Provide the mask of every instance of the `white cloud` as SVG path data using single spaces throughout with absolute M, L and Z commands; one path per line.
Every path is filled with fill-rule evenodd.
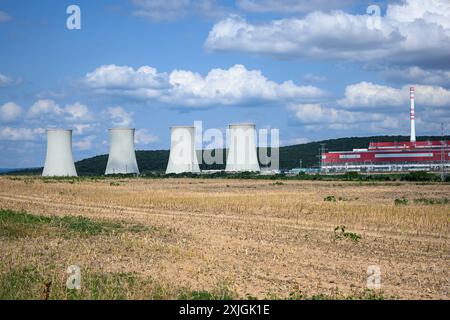
M 218 5 L 217 0 L 131 0 L 136 9 L 133 13 L 134 15 L 146 18 L 154 22 L 167 21 L 171 21 L 186 17 L 186 16 L 195 15 L 202 16 L 208 18 L 213 18 L 222 16 L 225 12 L 224 8 Z
M 9 102 L 0 106 L 0 119 L 5 122 L 11 122 L 17 119 L 22 113 L 22 109 L 20 106 L 13 102 Z
M 317 124 L 332 124 L 330 125 L 345 124 L 360 123 L 383 120 L 384 116 L 381 114 L 362 112 L 356 112 L 329 107 L 318 104 L 295 104 L 288 106 L 288 110 L 293 112 L 298 122 L 310 125 Z
M 174 100 L 178 102 L 183 102 L 192 106 L 204 104 L 212 104 L 217 103 L 225 105 L 230 105 L 244 103 L 248 101 L 258 100 L 267 101 L 316 98 L 324 95 L 324 92 L 317 88 L 312 86 L 297 86 L 291 81 L 287 81 L 279 84 L 266 78 L 259 70 L 248 70 L 242 65 L 236 65 L 227 70 L 221 69 L 213 69 L 204 77 L 196 73 L 188 71 L 173 71 L 170 76 L 170 82 L 173 87 L 170 96 L 166 99 L 169 101 Z
M 345 90 L 345 98 L 337 102 L 342 106 L 350 108 L 355 107 L 366 107 L 379 108 L 383 106 L 400 106 L 405 100 L 409 98 L 409 90 L 403 93 L 398 89 L 393 88 L 368 82 L 361 82 L 359 83 L 347 86 Z
M 1 11 L 0 12 L 0 23 L 3 22 L 10 21 L 12 18 L 7 12 Z
M 152 134 L 146 129 L 139 129 L 135 131 L 135 143 L 138 144 L 143 145 L 147 145 L 155 142 L 159 140 L 160 139 L 156 136 Z
M 54 100 L 46 99 L 41 99 L 34 103 L 31 107 L 28 112 L 28 117 L 31 118 L 39 118 L 45 116 L 55 116 L 63 114 L 63 110 Z
M 385 107 L 402 107 L 407 111 L 409 104 L 409 90 L 410 86 L 404 86 L 398 89 L 392 87 L 375 84 L 368 82 L 361 82 L 346 87 L 345 94 L 345 98 L 338 101 L 339 105 L 345 108 L 362 109 L 372 108 L 373 109 L 379 109 Z M 450 107 L 450 90 L 438 86 L 418 85 L 411 85 L 415 87 L 415 101 L 417 106 L 422 107 Z
M 167 82 L 167 75 L 163 73 L 158 73 L 156 69 L 148 66 L 139 67 L 136 71 L 133 67 L 110 65 L 104 65 L 85 75 L 85 83 L 92 88 L 106 88 L 129 89 L 152 88 L 159 88 Z
M 122 107 L 118 106 L 116 107 L 111 107 L 106 110 L 106 112 L 109 117 L 113 122 L 113 125 L 117 127 L 126 127 L 130 126 L 133 122 L 132 115 L 134 114 L 126 112 Z
M 373 112 L 367 112 L 343 110 L 336 107 L 326 106 L 319 104 L 297 104 L 288 106 L 288 110 L 293 113 L 296 123 L 301 125 L 306 131 L 318 132 L 329 131 L 351 132 L 354 134 L 377 134 L 389 132 L 393 134 L 398 134 L 401 130 L 405 131 L 409 123 L 407 113 L 403 115 L 397 115 L 393 116 L 389 113 Z
M 427 1 L 425 5 L 422 0 L 406 0 L 405 2 L 389 4 L 385 15 L 380 17 L 378 28 L 372 22 L 374 18 L 366 14 L 360 15 L 351 14 L 340 11 L 329 13 L 317 11 L 300 18 L 294 18 L 275 20 L 268 23 L 253 24 L 240 17 L 232 16 L 215 24 L 209 34 L 205 43 L 206 49 L 218 51 L 239 51 L 262 54 L 267 54 L 279 57 L 303 57 L 333 59 L 346 59 L 354 61 L 378 61 L 382 59 L 386 62 L 432 67 L 443 66 L 450 67 L 450 1 L 446 0 Z
M 36 140 L 43 137 L 45 133 L 45 130 L 41 128 L 22 128 L 4 127 L 0 127 L 0 140 L 20 141 L 31 140 Z
M 381 71 L 381 75 L 385 78 L 391 81 L 400 82 L 414 82 L 422 84 L 441 85 L 446 86 L 450 86 L 450 70 L 426 70 L 417 66 L 413 66 L 409 67 L 392 67 L 386 68 Z
M 82 139 L 74 142 L 73 144 L 75 149 L 84 151 L 92 149 L 93 145 L 94 140 L 95 142 L 96 137 L 94 136 L 87 136 Z
M 83 135 L 86 131 L 90 131 L 95 126 L 92 124 L 73 124 L 74 133 L 77 135 Z
M 83 122 L 92 120 L 92 115 L 87 106 L 84 105 L 79 102 L 75 102 L 77 103 L 66 105 L 66 106 L 63 111 L 67 114 L 66 119 L 67 121 L 74 122 L 79 121 Z
M 42 121 L 48 120 L 69 122 L 70 123 L 82 123 L 89 122 L 93 120 L 93 116 L 88 107 L 79 102 L 76 102 L 72 104 L 68 104 L 63 108 L 57 103 L 51 99 L 40 99 L 33 104 L 28 111 L 27 116 L 30 119 L 38 119 Z
M 174 70 L 168 75 L 164 73 L 159 73 L 153 68 L 145 66 L 135 70 L 129 67 L 121 67 L 111 65 L 99 67 L 93 72 L 87 74 L 84 82 L 98 93 L 115 94 L 140 99 L 153 99 L 165 103 L 180 106 L 198 107 L 216 105 L 232 105 L 245 104 L 249 102 L 269 102 L 289 100 L 315 99 L 324 97 L 326 93 L 315 86 L 299 86 L 290 81 L 279 83 L 269 80 L 258 70 L 248 70 L 242 65 L 235 65 L 227 69 L 213 69 L 205 76 L 186 70 Z M 148 70 L 143 73 L 139 70 Z

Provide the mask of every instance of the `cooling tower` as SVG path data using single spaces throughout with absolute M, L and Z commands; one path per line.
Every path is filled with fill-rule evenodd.
M 229 148 L 227 158 L 226 171 L 230 172 L 241 171 L 260 171 L 257 155 L 256 140 L 256 130 L 254 124 L 233 124 L 229 125 L 228 134 L 228 144 Z
M 44 169 L 42 175 L 45 176 L 77 176 L 77 174 L 73 159 L 72 150 L 72 130 L 58 129 L 47 129 L 47 151 Z
M 166 174 L 174 173 L 176 174 L 186 172 L 196 173 L 200 172 L 195 146 L 195 127 L 191 126 L 179 126 L 175 127 L 171 127 L 171 146 L 168 164 L 166 170 Z
M 114 174 L 139 174 L 139 171 L 135 155 L 134 140 L 135 129 L 115 128 L 109 130 L 110 147 L 108 161 L 105 173 L 105 175 Z

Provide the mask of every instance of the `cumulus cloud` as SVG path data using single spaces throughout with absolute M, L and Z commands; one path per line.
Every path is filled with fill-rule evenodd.
M 348 123 L 378 121 L 383 119 L 383 114 L 369 114 L 365 112 L 356 112 L 329 107 L 324 106 L 320 104 L 292 104 L 287 109 L 293 112 L 298 122 L 310 124 L 321 124 L 325 123 L 334 124 L 343 124 Z
M 399 82 L 414 82 L 422 84 L 438 85 L 442 85 L 448 87 L 450 86 L 450 70 L 426 70 L 417 66 L 412 66 L 410 67 L 392 67 L 386 68 L 381 71 L 381 75 L 385 78 L 390 81 Z
M 115 107 L 111 107 L 107 108 L 106 112 L 109 118 L 113 121 L 113 125 L 116 127 L 129 127 L 133 122 L 132 115 L 134 114 L 125 111 L 125 109 L 119 106 Z
M 252 53 L 265 54 L 281 57 L 304 57 L 334 59 L 346 59 L 354 61 L 384 61 L 393 63 L 431 67 L 450 67 L 450 2 L 446 0 L 439 0 L 429 1 L 425 4 L 420 0 L 407 0 L 402 2 L 388 5 L 385 15 L 380 17 L 378 21 L 373 17 L 365 14 L 361 15 L 350 14 L 342 11 L 327 13 L 317 11 L 300 18 L 294 18 L 275 20 L 267 23 L 255 24 L 247 22 L 243 17 L 232 16 L 220 21 L 213 26 L 205 43 L 207 49 L 217 51 L 240 51 Z
M 87 106 L 84 105 L 79 102 L 77 102 L 73 104 L 69 104 L 64 108 L 64 112 L 67 114 L 66 119 L 66 120 L 72 122 L 83 122 L 92 120 L 92 116 Z
M 28 111 L 27 116 L 30 119 L 38 119 L 42 120 L 49 119 L 47 120 L 56 119 L 63 120 L 67 122 L 75 122 L 79 123 L 88 122 L 92 120 L 93 116 L 88 107 L 80 102 L 76 102 L 72 104 L 68 104 L 63 108 L 56 102 L 51 99 L 40 99 L 33 104 Z
M 0 140 L 21 141 L 32 140 L 36 140 L 43 137 L 45 133 L 45 129 L 41 128 L 22 128 L 4 127 L 0 127 Z
M 104 65 L 91 72 L 86 74 L 85 79 L 85 83 L 92 88 L 106 88 L 128 89 L 151 88 L 160 88 L 167 80 L 167 75 L 163 73 L 158 73 L 156 69 L 148 66 L 144 66 L 137 69 L 127 66 Z
M 315 86 L 300 86 L 290 81 L 279 83 L 269 80 L 258 70 L 248 70 L 244 65 L 235 65 L 227 69 L 212 69 L 206 76 L 187 70 L 174 70 L 170 74 L 158 73 L 156 69 L 146 66 L 140 68 L 136 70 L 132 68 L 111 65 L 100 67 L 85 76 L 85 84 L 99 93 L 117 94 L 138 99 L 151 99 L 170 104 L 180 106 L 199 107 L 215 105 L 237 105 L 252 102 L 266 102 L 322 98 L 327 94 Z
M 361 82 L 346 87 L 345 92 L 345 98 L 338 101 L 339 105 L 345 108 L 360 109 L 365 109 L 370 108 L 374 109 L 386 107 L 402 107 L 406 109 L 409 105 L 409 90 L 410 86 L 404 86 L 399 89 L 387 86 L 375 84 L 368 82 Z M 418 85 L 414 85 L 415 89 L 415 100 L 417 105 L 427 107 L 446 107 L 450 106 L 450 90 L 438 86 Z
M 391 115 L 378 112 L 367 112 L 343 110 L 337 107 L 321 105 L 322 104 L 293 104 L 288 106 L 288 110 L 293 113 L 295 119 L 295 123 L 300 124 L 308 131 L 336 130 L 346 132 L 352 131 L 355 132 L 368 132 L 377 133 L 389 130 L 393 132 L 398 132 L 398 129 L 407 124 L 406 120 L 402 126 L 398 118 Z
M 22 113 L 22 109 L 20 106 L 13 102 L 9 102 L 0 106 L 0 119 L 5 122 L 11 122 L 17 119 Z
M 63 113 L 63 109 L 53 100 L 47 99 L 43 99 L 36 101 L 31 107 L 28 112 L 28 117 L 31 118 L 39 118 L 45 116 L 55 116 L 60 115 Z
M 167 21 L 171 21 L 194 15 L 209 18 L 214 18 L 222 16 L 225 12 L 227 10 L 219 5 L 216 0 L 131 0 L 136 9 L 133 13 L 134 15 L 146 18 L 154 22 Z
M 258 70 L 248 70 L 242 65 L 236 65 L 227 70 L 221 69 L 213 69 L 204 77 L 196 73 L 188 71 L 173 71 L 170 76 L 170 84 L 172 85 L 171 94 L 166 100 L 180 102 L 184 101 L 189 105 L 210 104 L 217 103 L 225 105 L 231 105 L 257 100 L 270 101 L 296 99 L 301 99 L 316 98 L 324 95 L 324 91 L 312 86 L 297 86 L 291 81 L 286 81 L 282 83 L 277 83 L 268 79 Z
M 159 138 L 148 131 L 148 129 L 139 129 L 135 131 L 135 143 L 138 144 L 143 145 L 147 145 L 155 142 L 159 140 Z

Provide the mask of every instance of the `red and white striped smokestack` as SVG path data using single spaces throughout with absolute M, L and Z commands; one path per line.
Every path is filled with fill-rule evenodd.
M 414 87 L 410 87 L 410 116 L 411 128 L 410 141 L 412 142 L 416 142 L 415 122 L 415 115 L 414 96 Z

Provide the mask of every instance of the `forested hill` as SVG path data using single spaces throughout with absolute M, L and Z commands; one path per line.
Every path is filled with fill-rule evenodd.
M 301 159 L 303 167 L 317 167 L 319 164 L 319 156 L 322 143 L 327 151 L 348 151 L 357 148 L 367 148 L 370 142 L 393 141 L 409 141 L 409 136 L 373 136 L 371 137 L 356 137 L 332 139 L 321 141 L 283 147 L 280 148 L 280 168 L 285 169 L 289 169 L 299 167 Z M 159 150 L 155 151 L 136 151 L 137 160 L 141 173 L 156 171 L 164 171 L 167 165 L 169 154 L 169 150 Z M 107 155 L 100 155 L 76 162 L 76 168 L 79 175 L 103 175 L 107 162 Z M 14 172 L 14 174 L 40 174 L 43 168 L 34 168 Z M 435 140 L 442 140 L 441 136 L 423 136 L 417 138 L 418 141 Z M 212 165 L 214 166 L 201 165 L 201 169 L 224 169 L 225 165 Z M 450 136 L 446 136 L 445 139 L 450 141 Z M 224 154 L 224 163 L 225 161 L 225 151 Z

